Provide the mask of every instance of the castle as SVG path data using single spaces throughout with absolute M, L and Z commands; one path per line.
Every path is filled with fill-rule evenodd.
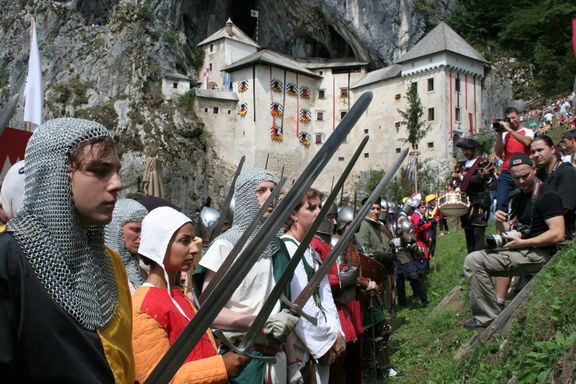
M 481 119 L 482 81 L 487 60 L 444 22 L 440 23 L 393 65 L 367 73 L 368 63 L 347 59 L 295 59 L 263 48 L 228 20 L 225 26 L 198 44 L 204 52 L 204 62 L 199 72 L 201 83 L 195 90 L 197 115 L 205 125 L 205 130 L 211 134 L 211 145 L 220 159 L 234 168 L 242 155 L 246 156 L 245 168 L 265 166 L 275 174 L 287 176 L 289 181 L 296 178 L 340 121 L 357 98 L 365 91 L 373 91 L 373 101 L 314 185 L 319 189 L 327 192 L 365 135 L 370 135 L 370 139 L 353 171 L 349 184 L 353 183 L 362 172 L 387 168 L 406 144 L 401 141 L 406 135 L 399 110 L 407 109 L 406 94 L 410 86 L 415 86 L 424 108 L 424 118 L 431 129 L 418 148 L 420 158 L 448 162 L 453 159 L 455 144 L 461 137 L 475 132 L 485 124 Z

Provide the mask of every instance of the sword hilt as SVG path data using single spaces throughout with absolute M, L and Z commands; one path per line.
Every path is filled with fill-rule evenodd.
M 292 312 L 303 317 L 311 323 L 316 326 L 317 324 L 317 319 L 308 314 L 303 311 L 303 309 L 289 300 L 288 300 L 284 294 L 280 295 L 280 300 L 291 309 Z
M 246 356 L 252 359 L 262 361 L 268 363 L 275 363 L 277 359 L 273 356 L 257 356 L 250 353 L 250 349 L 243 347 L 242 343 L 238 346 L 234 345 L 224 334 L 222 330 L 216 329 L 212 332 L 219 340 L 231 350 L 236 353 L 241 355 Z

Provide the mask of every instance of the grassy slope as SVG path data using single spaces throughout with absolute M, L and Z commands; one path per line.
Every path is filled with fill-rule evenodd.
M 459 347 L 468 342 L 474 334 L 463 329 L 461 323 L 470 316 L 464 279 L 460 277 L 463 261 L 466 255 L 463 232 L 456 230 L 453 222 L 450 233 L 439 239 L 438 250 L 433 261 L 435 272 L 429 276 L 428 283 L 431 305 L 425 309 L 415 306 L 400 310 L 397 318 L 393 320 L 396 331 L 391 339 L 392 359 L 398 369 L 406 372 L 408 376 L 397 380 L 406 383 L 507 383 L 511 377 L 520 377 L 520 382 L 573 383 L 576 350 L 572 339 L 563 340 L 562 336 L 576 335 L 576 286 L 573 282 L 576 271 L 576 250 L 574 246 L 557 254 L 554 265 L 538 282 L 526 306 L 522 308 L 507 340 L 501 337 L 490 345 L 479 346 L 464 361 L 456 362 L 453 357 Z M 457 285 L 463 285 L 461 303 L 439 312 L 433 317 L 429 316 L 432 309 Z M 366 373 L 364 382 L 373 383 L 378 381 Z M 542 375 L 542 381 L 536 381 L 534 375 Z M 555 334 L 558 330 L 561 334 L 558 339 Z

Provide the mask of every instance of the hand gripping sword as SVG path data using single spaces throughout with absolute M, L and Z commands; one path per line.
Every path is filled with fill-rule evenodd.
M 211 240 L 218 236 L 221 232 L 224 224 L 226 220 L 229 208 L 234 194 L 235 184 L 243 166 L 245 160 L 245 156 L 242 156 L 240 160 L 237 168 L 233 178 L 231 182 L 230 188 L 224 202 L 219 219 L 213 231 Z
M 145 382 L 147 384 L 168 383 L 186 358 L 216 317 L 237 288 L 270 241 L 275 237 L 286 219 L 327 163 L 371 102 L 372 98 L 372 92 L 364 92 L 353 106 L 304 170 L 294 185 L 264 223 L 257 234 L 242 250 L 237 259 L 219 282 L 210 281 L 217 284 L 198 311 L 168 351 L 153 370 Z
M 384 176 L 368 198 L 361 209 L 356 216 L 347 229 L 318 269 L 314 274 L 302 291 L 294 301 L 294 306 L 299 309 L 303 308 L 306 303 L 320 284 L 325 275 L 329 270 L 330 266 L 335 262 L 338 256 L 349 242 L 364 218 L 374 203 L 379 199 L 382 192 L 386 186 L 392 179 L 406 157 L 409 149 L 405 148 L 399 156 L 393 165 Z
M 223 343 L 236 353 L 252 357 L 249 353 L 250 348 L 253 344 L 255 339 L 261 331 L 274 307 L 279 298 L 295 313 L 302 316 L 315 325 L 317 320 L 303 312 L 300 307 L 296 306 L 283 296 L 284 287 L 291 282 L 295 270 L 325 216 L 330 210 L 333 203 L 365 146 L 368 140 L 368 135 L 362 141 L 329 195 L 324 203 L 320 212 L 310 228 L 305 235 L 293 256 L 267 298 L 260 311 L 254 320 L 241 342 L 237 347 L 229 341 L 220 330 L 215 330 L 214 333 Z

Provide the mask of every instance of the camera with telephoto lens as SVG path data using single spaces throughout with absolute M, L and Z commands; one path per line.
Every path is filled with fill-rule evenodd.
M 506 236 L 512 236 L 516 237 L 525 238 L 529 236 L 530 232 L 530 226 L 520 223 L 516 223 L 513 228 L 513 230 L 499 234 L 490 235 L 485 237 L 486 249 L 491 250 L 496 248 L 500 248 L 506 244 L 510 240 Z
M 501 122 L 505 122 L 510 123 L 510 119 L 508 118 L 504 118 L 506 119 L 493 119 L 492 125 L 492 129 L 495 131 L 501 131 L 505 128 L 504 127 L 501 123 Z

